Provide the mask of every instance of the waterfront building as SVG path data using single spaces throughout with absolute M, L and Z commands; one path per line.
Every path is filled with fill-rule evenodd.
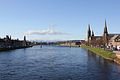
M 119 50 L 120 50 L 120 34 L 108 34 L 113 37 L 109 40 L 108 45 L 110 48 L 115 48 Z
M 10 49 L 19 48 L 26 47 L 30 46 L 31 42 L 26 41 L 26 36 L 24 36 L 24 40 L 15 39 L 17 40 L 11 39 L 11 36 L 6 35 L 6 37 L 2 38 L 0 38 L 0 50 L 5 49 Z
M 56 43 L 59 45 L 81 45 L 81 40 L 71 40 L 67 41 L 60 41 Z
M 87 37 L 87 41 L 89 45 L 101 47 L 114 48 L 115 50 L 115 48 L 120 50 L 120 34 L 110 34 L 108 33 L 106 20 L 105 19 L 104 30 L 103 35 L 99 36 L 95 36 L 93 31 L 91 31 L 90 24 L 88 26 L 88 31 L 87 35 L 88 33 Z

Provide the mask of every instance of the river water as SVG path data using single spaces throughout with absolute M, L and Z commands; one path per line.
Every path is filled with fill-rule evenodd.
M 112 62 L 106 60 L 102 58 L 87 50 L 82 48 L 68 47 L 50 46 L 43 46 L 42 48 L 39 46 L 35 46 L 31 48 L 21 49 L 19 49 L 7 51 L 0 52 L 0 80 L 120 80 L 120 65 L 118 65 Z

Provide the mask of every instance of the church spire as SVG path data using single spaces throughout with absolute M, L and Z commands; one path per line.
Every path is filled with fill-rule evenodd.
M 91 36 L 91 33 L 90 24 L 88 24 L 88 40 Z
M 94 32 L 92 30 L 92 38 L 94 36 Z
M 24 41 L 26 41 L 26 36 L 24 36 Z
M 107 24 L 105 19 L 104 30 L 103 36 L 104 44 L 106 47 L 108 44 L 108 37 L 109 35 L 107 29 Z
M 107 24 L 105 19 L 104 30 L 104 34 L 108 34 L 107 28 Z

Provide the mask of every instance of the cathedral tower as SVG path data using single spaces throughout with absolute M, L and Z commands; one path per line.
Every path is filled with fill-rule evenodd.
M 91 36 L 91 33 L 90 24 L 88 24 L 88 31 L 87 38 L 88 42 Z
M 24 40 L 26 43 L 26 36 L 24 36 Z
M 94 37 L 94 32 L 92 30 L 92 37 Z
M 103 40 L 104 40 L 106 47 L 108 44 L 108 33 L 106 19 L 105 21 L 104 27 Z

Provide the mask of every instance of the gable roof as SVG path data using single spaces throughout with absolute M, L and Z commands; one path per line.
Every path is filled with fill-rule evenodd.
M 120 34 L 109 34 L 109 40 L 111 40 L 120 39 Z

